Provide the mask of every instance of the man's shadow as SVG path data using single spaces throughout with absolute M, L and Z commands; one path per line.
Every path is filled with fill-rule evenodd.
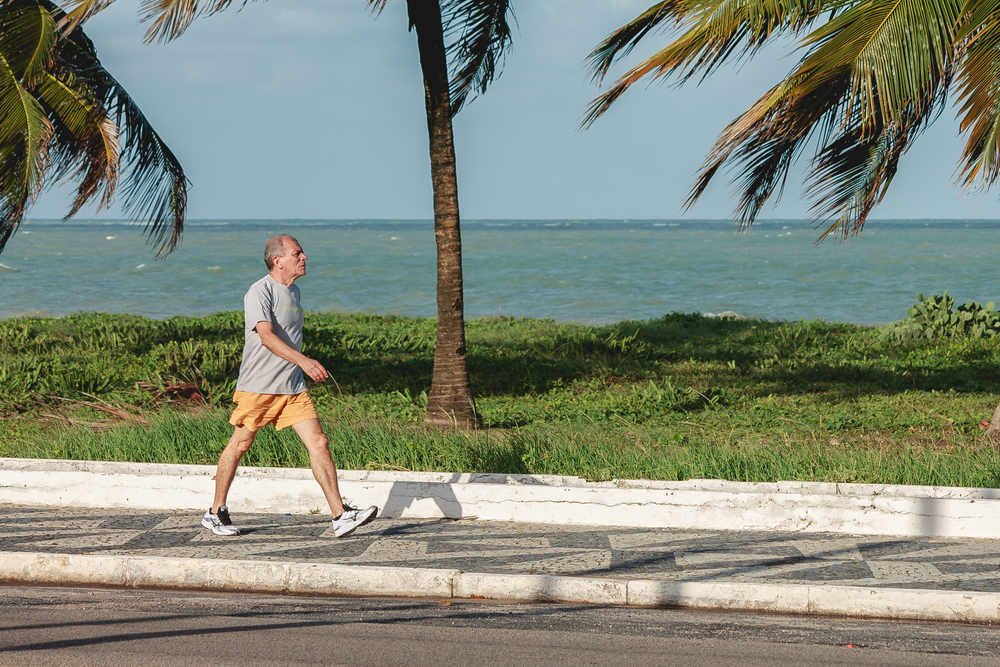
M 454 485 L 458 484 L 479 485 L 544 485 L 543 481 L 532 475 L 496 473 L 454 473 L 441 481 L 394 481 L 381 515 L 386 518 L 417 518 L 404 516 L 405 512 L 419 502 L 425 505 L 428 500 L 434 503 L 441 515 L 437 517 L 431 517 L 426 509 L 420 509 L 421 518 L 470 519 L 477 518 L 456 495 Z

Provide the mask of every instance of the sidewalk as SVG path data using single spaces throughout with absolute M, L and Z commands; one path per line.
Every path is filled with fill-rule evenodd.
M 798 482 L 753 483 L 695 479 L 683 481 L 617 480 L 595 482 L 576 477 L 532 475 L 339 470 L 340 493 L 359 504 L 380 506 L 382 517 L 417 519 L 466 519 L 565 526 L 588 526 L 830 533 L 853 535 L 994 539 L 1000 536 L 1000 493 L 999 489 Z M 201 512 L 214 489 L 215 466 L 15 459 L 0 458 L 0 505 Z M 230 506 L 244 513 L 302 515 L 328 507 L 309 469 L 241 467 L 228 498 Z
M 201 527 L 199 512 L 17 506 L 0 504 L 0 583 L 169 587 L 327 595 L 370 595 L 501 599 L 741 609 L 876 617 L 1000 622 L 1000 540 L 966 538 L 853 536 L 840 533 L 804 533 L 565 525 L 460 519 L 379 519 L 346 538 L 334 539 L 325 515 L 246 514 L 233 507 L 234 520 L 244 533 L 234 538 L 217 537 Z

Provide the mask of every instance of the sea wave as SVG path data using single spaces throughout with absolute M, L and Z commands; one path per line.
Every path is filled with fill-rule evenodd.
M 762 320 L 762 318 L 755 317 L 735 312 L 736 311 L 728 310 L 717 313 L 705 312 L 702 315 L 707 318 L 725 318 L 744 321 L 747 320 Z

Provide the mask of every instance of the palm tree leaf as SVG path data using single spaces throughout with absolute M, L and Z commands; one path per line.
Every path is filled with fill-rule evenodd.
M 904 117 L 875 131 L 858 126 L 846 131 L 823 148 L 814 160 L 808 179 L 807 193 L 817 196 L 812 209 L 812 216 L 817 225 L 830 223 L 819 239 L 833 234 L 844 239 L 860 231 L 873 208 L 882 201 L 897 171 L 899 160 L 915 139 L 931 123 L 935 105 L 912 104 Z
M 597 82 L 601 81 L 614 61 L 628 54 L 643 37 L 668 22 L 684 31 L 678 38 L 619 78 L 609 90 L 591 103 L 581 125 L 586 128 L 610 108 L 612 104 L 634 84 L 647 77 L 656 80 L 676 74 L 682 83 L 698 74 L 703 79 L 732 57 L 742 58 L 752 54 L 781 34 L 801 32 L 824 14 L 839 12 L 847 0 L 674 0 L 656 4 L 635 20 L 607 38 L 589 56 L 591 71 Z
M 798 70 L 812 72 L 812 86 L 821 87 L 829 80 L 839 77 L 844 69 L 851 70 L 852 90 L 846 116 L 858 115 L 863 128 L 891 125 L 909 113 L 908 108 L 913 101 L 936 96 L 948 86 L 953 70 L 953 43 L 956 25 L 961 7 L 958 0 L 866 0 L 846 10 L 808 36 L 804 43 L 812 48 Z
M 232 4 L 232 0 L 207 0 L 203 3 L 199 0 L 143 0 L 140 8 L 141 22 L 152 22 L 144 37 L 144 41 L 148 43 L 153 41 L 166 42 L 177 38 L 185 31 L 196 18 L 214 14 L 227 8 Z M 243 1 L 244 6 L 247 0 Z
M 15 71 L 4 57 L 0 55 L 0 252 L 22 220 L 24 212 L 42 188 L 44 175 L 49 163 L 48 143 L 52 135 L 52 127 L 41 105 L 21 84 Z
M 1000 11 L 1000 0 L 965 0 L 961 12 L 961 18 L 956 36 L 956 41 L 961 42 L 973 38 L 992 22 L 996 20 L 998 11 Z
M 849 89 L 849 77 L 842 77 L 824 89 L 818 90 L 806 86 L 809 82 L 808 74 L 799 73 L 784 80 L 769 91 L 721 133 L 700 172 L 684 207 L 690 208 L 701 197 L 710 182 L 727 163 L 743 164 L 732 181 L 741 195 L 734 216 L 740 228 L 745 229 L 752 225 L 764 204 L 776 193 L 779 200 L 790 166 L 813 135 L 821 141 L 834 130 L 832 121 L 840 106 L 840 100 Z
M 589 68 L 595 81 L 600 84 L 615 61 L 628 56 L 639 41 L 658 28 L 666 21 L 676 24 L 680 22 L 682 14 L 679 0 L 665 0 L 655 4 L 630 22 L 610 35 L 588 56 Z
M 80 178 L 80 183 L 73 205 L 65 219 L 72 217 L 96 196 L 103 188 L 103 193 L 97 205 L 98 210 L 108 207 L 111 203 L 118 180 L 120 163 L 119 158 L 118 128 L 99 103 L 49 73 L 39 86 L 39 99 L 50 108 L 58 122 L 54 123 L 58 130 L 62 125 L 66 130 L 57 142 L 59 156 L 54 160 L 60 167 L 56 178 L 61 178 L 65 174 L 72 179 Z
M 813 207 L 814 219 L 821 220 L 838 216 L 821 234 L 821 239 L 833 234 L 844 239 L 859 231 L 871 210 L 883 198 L 894 175 L 904 144 L 895 128 L 888 128 L 879 133 L 859 132 L 844 135 L 824 150 L 814 174 L 813 188 L 821 198 Z
M 29 84 L 35 78 L 41 75 L 52 58 L 53 47 L 56 41 L 55 21 L 50 13 L 35 0 L 7 0 L 0 10 L 0 52 L 19 79 Z
M 874 206 L 883 198 L 903 153 L 931 119 L 943 109 L 955 62 L 949 47 L 959 6 L 950 0 L 865 0 L 837 15 L 806 38 L 807 53 L 792 74 L 762 98 L 722 133 L 701 171 L 685 205 L 690 206 L 703 194 L 708 184 L 726 164 L 739 166 L 734 182 L 741 196 L 735 214 L 740 227 L 747 228 L 756 218 L 765 202 L 780 193 L 790 166 L 809 139 L 814 137 L 819 147 L 808 177 L 807 195 L 815 198 L 812 210 L 816 221 L 838 217 L 825 234 L 838 230 L 844 235 L 859 231 Z
M 160 246 L 159 256 L 166 256 L 180 243 L 187 204 L 187 179 L 178 160 L 123 88 L 115 82 L 111 107 L 116 110 L 119 120 L 124 122 L 123 133 L 126 137 L 121 160 L 129 165 L 125 179 L 124 210 L 134 218 L 147 221 L 146 231 L 150 241 Z
M 79 29 L 66 37 L 60 44 L 58 65 L 79 77 L 76 85 L 86 86 L 93 98 L 118 127 L 120 147 L 119 162 L 125 166 L 121 184 L 124 189 L 123 209 L 131 219 L 146 221 L 145 231 L 150 242 L 159 246 L 158 256 L 164 256 L 173 250 L 181 239 L 186 206 L 187 181 L 180 163 L 153 128 L 127 92 L 100 64 L 92 41 Z
M 0 3 L 0 253 L 20 223 L 27 208 L 50 181 L 66 178 L 80 181 L 69 218 L 97 196 L 99 210 L 110 205 L 118 183 L 122 159 L 127 163 L 124 211 L 146 221 L 147 236 L 158 245 L 160 256 L 170 252 L 179 242 L 185 214 L 187 182 L 179 163 L 122 87 L 101 65 L 92 42 L 77 26 L 108 4 L 109 0 L 74 0 L 69 14 L 49 0 L 7 0 Z M 121 127 L 125 144 L 121 146 L 117 138 Z
M 511 43 L 511 28 L 508 14 L 513 19 L 513 11 L 508 0 L 445 0 L 442 4 L 443 16 L 446 32 L 456 37 L 448 47 L 453 72 L 450 93 L 452 113 L 457 113 L 471 95 L 485 93 L 488 86 L 498 75 L 501 62 Z
M 960 130 L 968 135 L 960 167 L 959 181 L 963 183 L 966 189 L 985 188 L 995 183 L 1000 173 L 1000 71 L 1000 2 L 996 0 L 968 3 L 963 9 L 962 24 L 957 39 L 964 54 L 959 70 L 958 85 L 962 102 L 960 113 L 962 117 Z
M 112 4 L 115 0 L 66 0 L 60 8 L 57 28 L 61 34 L 67 35 L 98 13 Z

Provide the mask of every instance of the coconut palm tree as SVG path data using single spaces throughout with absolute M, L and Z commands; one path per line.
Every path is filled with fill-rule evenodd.
M 484 92 L 497 75 L 511 40 L 509 0 L 406 0 L 410 29 L 416 32 L 424 85 L 430 149 L 437 256 L 437 301 L 438 321 L 432 383 L 425 420 L 432 425 L 473 427 L 478 421 L 468 370 L 465 339 L 461 234 L 452 118 L 472 96 Z M 228 7 L 233 0 L 143 0 L 142 19 L 152 22 L 146 36 L 147 41 L 173 39 L 181 35 L 196 17 L 216 13 Z M 109 0 L 74 0 L 73 14 L 86 16 L 104 7 Z M 367 0 L 369 6 L 378 14 L 388 0 Z
M 68 218 L 96 199 L 99 209 L 109 206 L 121 181 L 125 186 L 124 209 L 136 219 L 146 221 L 149 240 L 159 246 L 160 256 L 168 253 L 180 242 L 186 205 L 186 180 L 181 166 L 128 94 L 100 64 L 93 44 L 81 30 L 82 16 L 71 17 L 49 0 L 4 0 L 0 5 L 0 252 L 22 222 L 26 211 L 45 187 L 62 179 L 79 181 Z
M 948 92 L 957 92 L 962 102 L 962 129 L 969 137 L 960 160 L 960 179 L 967 188 L 990 186 L 1000 173 L 997 148 L 1000 137 L 1000 3 L 993 0 L 749 0 L 670 0 L 658 3 L 607 38 L 589 57 L 596 80 L 601 81 L 613 63 L 627 55 L 644 37 L 661 28 L 674 27 L 680 34 L 667 46 L 626 73 L 591 105 L 584 123 L 590 125 L 636 82 L 676 76 L 679 82 L 705 78 L 726 61 L 751 56 L 766 44 L 792 36 L 803 55 L 792 71 L 722 132 L 699 173 L 686 204 L 693 205 L 722 167 L 734 167 L 739 202 L 733 217 L 743 229 L 753 223 L 766 201 L 779 195 L 791 165 L 813 141 L 815 149 L 806 174 L 806 195 L 811 198 L 813 219 L 828 234 L 851 235 L 861 230 L 873 207 L 883 199 L 904 152 L 945 107 Z
M 679 82 L 705 78 L 726 61 L 753 56 L 760 48 L 780 38 L 794 38 L 802 57 L 792 71 L 721 132 L 694 183 L 685 206 L 692 206 L 724 165 L 736 171 L 733 182 L 740 196 L 733 218 L 742 229 L 750 226 L 767 200 L 779 197 L 791 164 L 810 146 L 816 146 L 807 168 L 805 195 L 812 200 L 812 218 L 825 235 L 849 236 L 860 231 L 872 209 L 883 199 L 904 153 L 944 108 L 949 92 L 957 94 L 966 144 L 959 160 L 958 179 L 966 189 L 990 188 L 1000 175 L 1000 0 L 668 0 L 657 3 L 608 37 L 589 56 L 595 79 L 601 81 L 612 66 L 652 32 L 674 27 L 677 38 L 624 74 L 590 106 L 584 125 L 590 125 L 636 82 L 676 77 Z M 1000 406 L 987 434 L 1000 434 Z

